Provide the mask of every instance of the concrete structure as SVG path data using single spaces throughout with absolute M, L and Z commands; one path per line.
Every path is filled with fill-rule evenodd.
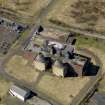
M 59 61 L 55 61 L 55 62 L 52 68 L 53 74 L 59 77 L 65 77 L 65 76 L 67 72 L 67 70 L 63 64 Z
M 38 55 L 35 59 L 33 63 L 33 64 L 35 68 L 36 69 L 42 72 L 43 71 L 47 71 L 45 70 L 51 69 L 52 65 L 52 61 L 51 57 L 45 56 L 47 55 L 39 54 Z
M 70 57 L 70 59 L 73 58 L 74 52 L 74 46 L 73 46 L 69 44 L 67 45 L 66 46 L 64 50 L 62 50 L 62 54 L 64 57 L 69 59 Z
M 55 41 L 49 41 L 48 46 L 49 46 L 53 45 L 55 48 L 62 49 L 64 48 L 63 44 L 60 43 Z
M 46 69 L 46 65 L 44 56 L 41 54 L 39 54 L 35 59 L 33 63 L 34 67 L 38 70 L 41 71 L 45 71 Z
M 39 70 L 40 71 L 45 71 L 50 69 L 50 70 L 52 69 L 53 74 L 57 75 L 58 76 L 65 77 L 65 75 L 67 76 L 70 77 L 85 76 L 87 71 L 87 67 L 90 67 L 88 66 L 90 61 L 87 57 L 86 57 L 79 54 L 76 54 L 75 52 L 75 48 L 74 44 L 70 44 L 73 43 L 74 43 L 73 40 L 69 43 L 65 42 L 67 43 L 60 42 L 62 41 L 55 40 L 52 38 L 47 37 L 42 35 L 41 33 L 40 35 L 36 36 L 33 38 L 32 39 L 30 43 L 27 48 L 32 51 L 35 51 L 37 53 L 43 53 L 44 56 L 47 56 L 51 59 L 46 59 L 46 57 L 41 56 L 43 55 L 38 55 L 35 60 L 33 64 L 34 64 L 35 69 Z M 61 64 L 55 64 L 57 63 L 59 62 L 55 62 L 54 65 L 52 65 L 53 61 L 58 60 L 56 59 L 60 59 L 62 61 L 63 65 Z M 72 35 L 70 35 L 70 37 L 66 40 L 69 40 L 69 38 L 72 38 Z M 65 64 L 67 64 L 68 67 L 66 67 L 65 68 Z M 66 74 L 67 73 L 67 75 Z
M 86 75 L 87 69 L 89 65 L 91 59 L 85 56 L 79 55 L 80 54 L 75 54 L 74 58 L 75 56 L 75 59 L 73 61 L 73 66 L 75 70 L 78 75 L 78 76 L 82 76 Z
M 13 96 L 14 96 L 23 101 L 26 101 L 29 96 L 30 96 L 31 92 L 30 90 L 21 88 L 15 85 L 14 85 L 10 88 L 9 93 Z
M 90 61 L 90 59 L 84 56 L 78 54 L 74 54 L 74 58 L 72 59 L 68 59 L 63 62 L 65 62 L 71 65 L 72 67 L 72 68 L 77 75 L 78 76 L 80 77 L 85 75 L 87 71 L 88 66 Z

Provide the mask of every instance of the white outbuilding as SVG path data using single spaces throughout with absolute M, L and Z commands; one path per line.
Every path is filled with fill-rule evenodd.
M 21 88 L 15 85 L 12 85 L 12 86 L 9 91 L 9 93 L 13 96 L 14 96 L 23 101 L 26 101 L 29 96 L 30 96 L 31 92 L 30 90 Z

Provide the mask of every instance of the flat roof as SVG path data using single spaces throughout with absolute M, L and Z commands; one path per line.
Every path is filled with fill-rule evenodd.
M 19 87 L 20 86 L 12 85 L 13 86 L 9 89 L 15 92 L 23 97 L 25 97 L 25 95 L 29 92 L 30 92 L 28 89 Z

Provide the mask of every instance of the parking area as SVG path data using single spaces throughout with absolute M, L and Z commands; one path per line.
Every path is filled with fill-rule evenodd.
M 19 34 L 14 31 L 13 31 L 6 27 L 2 26 L 0 26 L 0 53 L 5 54 L 6 54 L 13 43 L 18 39 L 19 35 Z

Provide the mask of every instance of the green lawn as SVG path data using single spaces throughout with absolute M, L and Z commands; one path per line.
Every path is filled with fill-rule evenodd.
M 76 46 L 79 47 L 93 47 L 97 48 L 102 51 L 105 52 L 105 41 L 100 39 L 95 38 L 91 38 L 90 36 L 90 38 L 79 36 L 78 35 L 77 40 Z

